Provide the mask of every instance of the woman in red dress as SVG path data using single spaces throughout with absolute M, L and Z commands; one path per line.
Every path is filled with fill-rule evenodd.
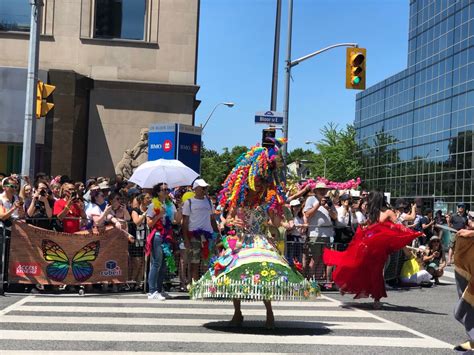
M 387 203 L 382 192 L 375 191 L 369 194 L 368 205 L 368 226 L 364 228 L 358 228 L 353 239 L 345 251 L 324 250 L 323 260 L 326 265 L 332 265 L 336 267 L 332 278 L 339 288 L 342 294 L 348 293 L 355 294 L 354 298 L 372 297 L 374 301 L 374 309 L 381 309 L 380 298 L 387 297 L 383 273 L 384 265 L 389 255 L 405 246 L 422 233 L 413 231 L 400 224 L 396 224 L 396 216 Z

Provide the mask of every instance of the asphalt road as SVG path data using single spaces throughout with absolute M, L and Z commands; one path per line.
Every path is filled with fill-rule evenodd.
M 90 354 L 126 352 L 221 353 L 264 353 L 356 354 L 453 354 L 452 346 L 464 340 L 465 336 L 462 326 L 453 319 L 452 310 L 457 297 L 453 279 L 444 278 L 442 285 L 427 289 L 408 289 L 389 290 L 383 310 L 373 311 L 369 301 L 354 301 L 348 296 L 341 296 L 335 292 L 325 292 L 321 298 L 314 302 L 291 302 L 275 303 L 276 330 L 264 329 L 264 307 L 259 303 L 247 303 L 242 306 L 245 320 L 243 328 L 232 328 L 227 325 L 232 313 L 232 304 L 221 302 L 200 302 L 187 300 L 184 294 L 173 294 L 174 299 L 161 302 L 148 300 L 141 294 L 110 294 L 78 296 L 73 294 L 63 295 L 40 295 L 8 294 L 0 299 L 0 354 L 11 354 L 35 352 L 56 354 L 65 353 L 85 353 Z

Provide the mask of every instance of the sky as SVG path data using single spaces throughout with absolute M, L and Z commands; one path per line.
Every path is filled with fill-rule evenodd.
M 234 102 L 235 106 L 231 108 L 221 105 L 215 111 L 203 132 L 203 141 L 206 148 L 221 152 L 224 147 L 232 148 L 237 145 L 251 146 L 261 141 L 261 130 L 267 126 L 254 123 L 255 112 L 270 110 L 275 24 L 276 0 L 201 0 L 198 58 L 197 83 L 200 87 L 197 98 L 202 101 L 196 113 L 195 125 L 204 124 L 214 107 L 221 102 Z M 367 88 L 406 68 L 407 61 L 409 0 L 293 0 L 293 10 L 292 60 L 296 59 L 330 45 L 343 42 L 354 42 L 367 49 Z M 359 91 L 345 89 L 345 48 L 341 46 L 312 58 L 292 68 L 289 111 L 289 134 L 288 151 L 298 148 L 308 149 L 307 141 L 319 141 L 322 137 L 320 131 L 329 122 L 336 123 L 341 129 L 355 120 L 355 96 Z M 283 112 L 284 82 L 284 68 L 287 44 L 287 16 L 288 0 L 282 0 L 282 11 L 277 111 Z

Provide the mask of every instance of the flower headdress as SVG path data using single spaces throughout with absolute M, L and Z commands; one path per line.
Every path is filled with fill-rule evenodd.
M 277 171 L 278 157 L 278 151 L 282 144 L 286 143 L 286 139 L 279 138 L 274 140 L 275 146 L 272 148 L 267 148 L 257 145 L 241 155 L 237 160 L 236 165 L 228 175 L 223 184 L 223 188 L 219 194 L 219 202 L 222 207 L 231 209 L 237 207 L 246 205 L 250 207 L 262 206 L 266 209 L 280 211 L 285 202 L 284 183 L 280 181 Z M 260 180 L 266 183 L 264 191 L 252 201 L 245 201 L 249 190 L 256 191 L 256 180 Z

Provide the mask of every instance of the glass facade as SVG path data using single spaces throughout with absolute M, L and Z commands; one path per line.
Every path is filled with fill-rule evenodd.
M 0 0 L 0 31 L 8 31 L 25 32 L 29 32 L 30 28 L 31 5 L 29 4 L 29 0 Z
M 373 86 L 357 95 L 355 124 L 364 172 L 362 177 L 369 189 L 379 189 L 391 193 L 392 198 L 423 198 L 425 205 L 432 205 L 437 201 L 448 203 L 449 210 L 455 210 L 455 202 L 464 201 L 474 207 L 473 165 L 474 97 L 474 0 L 410 0 L 409 48 L 407 69 Z

